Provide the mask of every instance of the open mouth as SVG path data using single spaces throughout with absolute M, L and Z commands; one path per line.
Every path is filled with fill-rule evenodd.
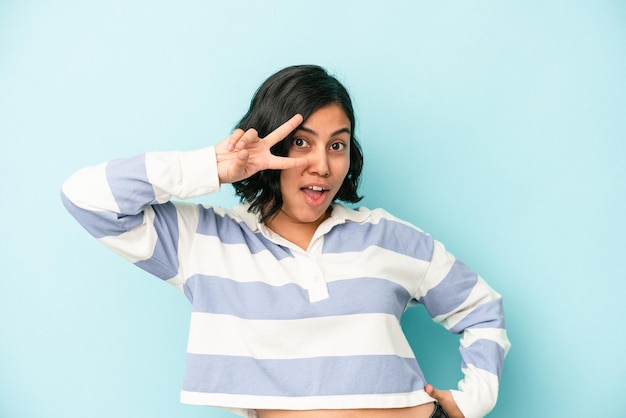
M 307 198 L 310 205 L 317 206 L 322 204 L 326 197 L 330 189 L 320 186 L 308 186 L 301 189 Z

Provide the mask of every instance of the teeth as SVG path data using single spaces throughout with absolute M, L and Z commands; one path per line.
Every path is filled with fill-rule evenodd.
M 309 186 L 308 189 L 316 191 L 324 191 L 325 189 L 323 187 L 315 186 Z

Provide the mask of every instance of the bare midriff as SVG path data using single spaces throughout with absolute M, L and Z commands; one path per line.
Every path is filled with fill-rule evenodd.
M 405 408 L 379 409 L 357 409 L 335 410 L 309 410 L 303 411 L 281 410 L 257 410 L 258 418 L 429 418 L 432 414 L 434 410 L 434 403 L 428 403 L 426 404 Z

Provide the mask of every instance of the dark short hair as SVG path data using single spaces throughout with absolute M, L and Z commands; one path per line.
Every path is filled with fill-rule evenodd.
M 355 136 L 355 117 L 351 100 L 345 87 L 322 67 L 313 65 L 299 65 L 285 68 L 272 75 L 258 88 L 251 101 L 248 111 L 236 127 L 245 130 L 255 128 L 262 139 L 297 113 L 301 114 L 305 120 L 317 110 L 331 104 L 337 104 L 343 109 L 351 124 L 350 147 L 350 163 L 347 175 L 334 199 L 352 203 L 362 200 L 357 191 L 363 164 L 363 156 L 361 148 Z M 261 221 L 266 222 L 281 209 L 283 202 L 280 187 L 280 170 L 263 170 L 248 178 L 233 184 L 240 201 L 250 203 L 250 212 L 261 213 Z M 292 137 L 291 133 L 287 138 L 271 147 L 271 151 L 274 155 L 287 156 Z

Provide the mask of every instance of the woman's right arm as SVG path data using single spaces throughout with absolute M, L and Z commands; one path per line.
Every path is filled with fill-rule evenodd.
M 180 235 L 187 233 L 186 229 L 193 230 L 193 223 L 197 216 L 197 208 L 193 205 L 175 205 L 169 200 L 173 197 L 186 199 L 216 192 L 220 187 L 214 148 L 210 147 L 195 151 L 149 153 L 129 158 L 113 160 L 94 166 L 83 168 L 69 178 L 62 186 L 62 200 L 68 210 L 86 230 L 101 242 L 123 257 L 164 280 L 174 280 L 179 272 L 178 249 Z
M 62 186 L 62 199 L 66 207 L 82 226 L 101 242 L 128 260 L 164 280 L 180 285 L 179 256 L 179 242 L 188 242 L 181 238 L 181 234 L 194 234 L 198 210 L 195 205 L 174 204 L 169 200 L 174 197 L 182 200 L 216 192 L 222 183 L 230 183 L 244 179 L 261 170 L 291 168 L 305 164 L 307 160 L 301 159 L 277 157 L 270 153 L 270 148 L 285 137 L 302 122 L 301 115 L 296 115 L 262 140 L 254 129 L 246 131 L 238 130 L 215 146 L 195 151 L 149 153 L 130 158 L 114 160 L 98 165 L 85 168 L 72 175 Z

